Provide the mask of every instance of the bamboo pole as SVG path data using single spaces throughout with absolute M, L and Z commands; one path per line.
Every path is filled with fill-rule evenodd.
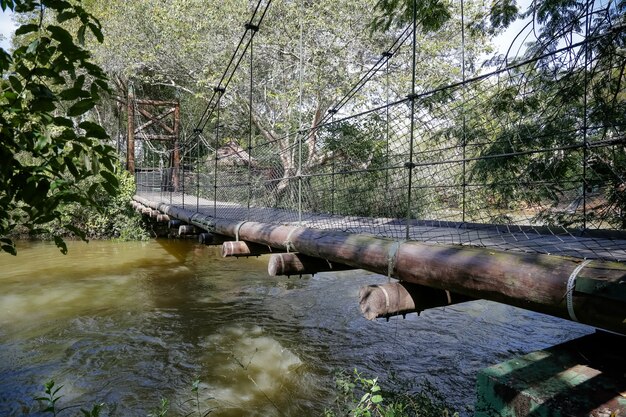
M 491 300 L 559 317 L 626 334 L 626 303 L 622 300 L 568 289 L 568 283 L 577 280 L 603 282 L 616 288 L 626 284 L 626 264 L 597 260 L 589 261 L 573 258 L 549 255 L 515 252 L 506 252 L 477 247 L 427 244 L 412 241 L 400 243 L 390 239 L 333 231 L 251 222 L 243 223 L 227 219 L 217 219 L 135 196 L 135 200 L 198 226 L 226 236 L 237 236 L 241 239 L 328 260 L 392 276 L 401 280 L 449 291 L 474 298 Z

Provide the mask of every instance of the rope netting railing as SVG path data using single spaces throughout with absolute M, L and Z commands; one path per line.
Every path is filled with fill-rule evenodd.
M 181 142 L 181 166 L 172 168 L 172 146 L 144 144 L 138 152 L 137 193 L 148 198 L 222 218 L 338 230 L 441 244 L 456 244 L 626 261 L 626 139 L 625 36 L 624 21 L 606 18 L 610 11 L 591 9 L 577 19 L 589 30 L 570 42 L 541 47 L 540 39 L 524 57 L 506 60 L 498 67 L 485 67 L 466 75 L 464 58 L 459 58 L 463 76 L 435 88 L 413 84 L 403 97 L 389 94 L 388 61 L 412 62 L 411 28 L 401 33 L 390 49 L 357 84 L 310 128 L 297 127 L 284 135 L 264 136 L 252 113 L 255 108 L 255 60 L 269 59 L 253 48 L 255 42 L 262 42 L 262 28 L 248 24 L 241 42 L 248 54 L 248 70 L 235 73 L 243 58 L 239 47 L 223 79 L 249 86 L 246 111 L 233 110 L 236 95 L 220 83 L 194 133 Z M 238 138 L 224 120 L 227 113 L 237 113 L 247 121 L 249 130 Z M 384 98 L 383 102 L 370 99 L 369 106 L 350 104 L 356 93 Z M 590 19 L 606 19 L 600 31 L 591 30 Z M 604 53 L 619 44 L 616 53 Z M 404 67 L 410 73 L 413 64 Z

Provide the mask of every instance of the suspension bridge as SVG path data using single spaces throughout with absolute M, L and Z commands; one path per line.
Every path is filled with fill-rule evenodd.
M 361 306 L 366 318 L 385 317 L 473 299 L 492 300 L 626 334 L 626 181 L 623 161 L 626 157 L 623 117 L 612 117 L 623 109 L 625 60 L 623 54 L 606 64 L 596 49 L 623 40 L 624 26 L 609 18 L 610 9 L 590 8 L 579 18 L 588 29 L 578 42 L 541 49 L 532 56 L 508 58 L 496 66 L 467 75 L 464 53 L 459 61 L 461 77 L 443 86 L 420 86 L 416 80 L 416 20 L 395 39 L 343 98 L 314 115 L 313 125 L 280 135 L 263 125 L 255 116 L 253 44 L 262 41 L 262 24 L 270 2 L 259 2 L 192 136 L 180 138 L 180 110 L 176 102 L 160 102 L 128 96 L 127 156 L 129 170 L 135 174 L 137 189 L 133 204 L 140 212 L 199 236 L 204 243 L 223 244 L 223 253 L 236 256 L 271 254 L 269 271 L 273 274 L 292 275 L 359 267 L 401 280 L 396 283 L 361 290 Z M 249 60 L 248 136 L 234 140 L 223 121 L 230 110 L 229 86 L 242 62 Z M 389 91 L 389 62 L 404 59 L 412 80 L 404 96 L 394 97 Z M 351 104 L 356 94 L 376 96 L 367 108 Z M 589 31 L 591 18 L 605 19 L 601 30 Z M 538 85 L 549 85 L 546 92 L 537 91 Z M 600 95 L 598 85 L 607 86 Z
M 262 126 L 255 115 L 253 45 L 271 2 L 260 2 L 244 28 L 241 39 L 190 138 L 180 139 L 180 109 L 177 102 L 137 98 L 128 93 L 127 168 L 136 175 L 138 210 L 153 210 L 196 227 L 196 231 L 215 234 L 266 246 L 267 251 L 287 251 L 345 266 L 367 269 L 431 288 L 467 297 L 490 299 L 578 321 L 626 334 L 626 265 L 626 245 L 623 165 L 625 137 L 621 120 L 602 116 L 596 109 L 607 106 L 615 112 L 623 106 L 624 83 L 614 82 L 603 98 L 591 92 L 603 78 L 623 77 L 624 62 L 605 65 L 594 49 L 622 38 L 624 30 L 607 17 L 611 10 L 591 10 L 581 20 L 604 16 L 607 22 L 601 33 L 589 31 L 578 43 L 543 50 L 528 58 L 509 59 L 491 71 L 467 75 L 462 53 L 460 80 L 426 90 L 416 82 L 417 19 L 402 32 L 345 95 L 326 111 L 317 111 L 311 126 L 280 135 Z M 248 61 L 250 72 L 240 80 L 249 84 L 247 137 L 233 140 L 222 121 L 229 110 L 228 91 L 241 63 Z M 405 97 L 393 97 L 387 92 L 383 103 L 364 109 L 351 104 L 356 94 L 367 95 L 389 85 L 389 63 L 404 58 L 413 76 Z M 568 104 L 559 97 L 574 83 L 583 90 Z M 313 268 L 281 271 L 286 274 L 325 270 L 324 262 Z M 535 81 L 551 86 L 548 94 L 537 96 Z M 379 307 L 383 316 L 412 309 L 397 306 L 397 310 Z

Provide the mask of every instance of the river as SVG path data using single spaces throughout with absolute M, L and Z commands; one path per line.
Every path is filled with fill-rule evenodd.
M 146 416 L 166 397 L 170 403 L 170 416 L 183 415 L 196 407 L 193 383 L 197 380 L 201 411 L 214 410 L 210 416 L 320 416 L 333 399 L 335 370 L 358 371 L 385 379 L 392 374 L 400 381 L 430 381 L 462 415 L 471 415 L 476 372 L 486 366 L 592 332 L 592 328 L 490 302 L 478 301 L 397 318 L 371 322 L 361 318 L 358 306 L 359 286 L 388 281 L 386 277 L 359 270 L 293 278 L 268 278 L 266 258 L 221 259 L 217 248 L 198 245 L 191 241 L 158 240 L 147 242 L 68 242 L 69 254 L 63 256 L 53 244 L 20 242 L 18 257 L 0 253 L 0 416 L 43 416 L 33 398 L 43 393 L 43 384 L 50 379 L 63 386 L 58 406 L 88 406 L 96 402 L 108 402 L 107 415 Z M 69 409 L 60 415 L 77 415 L 79 409 Z

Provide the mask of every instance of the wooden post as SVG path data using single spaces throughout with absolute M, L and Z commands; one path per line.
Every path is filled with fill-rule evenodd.
M 196 227 L 192 225 L 180 225 L 178 229 L 178 235 L 181 236 L 197 235 L 198 231 Z
M 169 223 L 170 219 L 170 218 L 168 215 L 164 214 L 159 214 L 156 219 L 158 223 Z
M 199 243 L 212 246 L 223 245 L 224 242 L 230 241 L 231 238 L 224 236 L 218 235 L 211 233 L 200 233 L 198 236 Z
M 389 283 L 362 287 L 359 293 L 359 303 L 362 314 L 366 319 L 371 320 L 382 317 L 386 318 L 398 315 L 405 315 L 409 313 L 418 313 L 424 310 L 473 300 L 472 298 L 449 292 L 444 290 L 436 289 L 406 282 L 395 282 Z
M 177 102 L 174 109 L 174 136 L 172 164 L 173 169 L 172 172 L 172 185 L 174 193 L 179 191 L 179 176 L 180 160 L 179 137 L 180 111 L 180 104 Z
M 168 222 L 168 228 L 173 229 L 178 229 L 181 225 L 185 225 L 186 223 L 178 219 L 174 219 L 176 218 L 172 219 Z
M 356 268 L 347 265 L 326 261 L 328 260 L 308 256 L 298 253 L 281 253 L 271 255 L 268 264 L 268 272 L 270 276 L 274 276 L 287 275 L 285 276 L 310 274 L 312 275 L 319 272 L 351 270 Z
M 128 124 L 127 129 L 127 169 L 133 176 L 135 173 L 135 151 L 134 116 L 134 96 L 132 92 L 132 87 L 130 86 L 128 87 L 127 108 L 127 115 L 128 119 L 127 124 Z

